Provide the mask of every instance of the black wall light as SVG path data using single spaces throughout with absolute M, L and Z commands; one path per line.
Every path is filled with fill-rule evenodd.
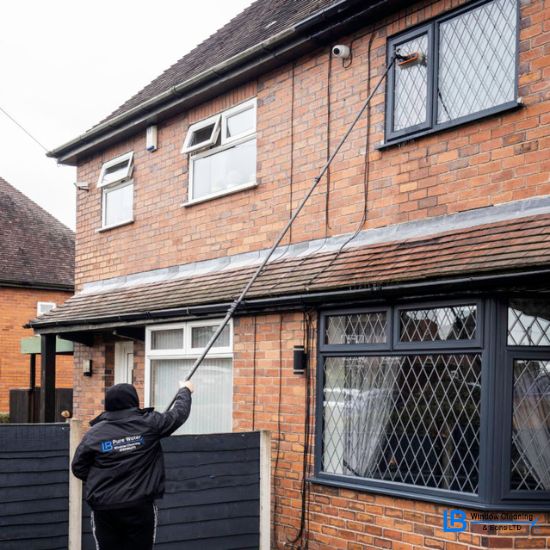
M 307 364 L 307 354 L 305 351 L 304 346 L 294 346 L 293 353 L 293 374 L 304 374 L 306 370 Z

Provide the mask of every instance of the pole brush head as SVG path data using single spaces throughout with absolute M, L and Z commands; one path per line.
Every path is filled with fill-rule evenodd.
M 426 65 L 426 55 L 422 52 L 410 52 L 412 53 L 404 54 L 396 53 L 397 64 L 401 68 L 406 68 L 415 65 Z

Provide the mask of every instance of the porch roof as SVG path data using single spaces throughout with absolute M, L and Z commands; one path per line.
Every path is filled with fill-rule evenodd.
M 265 303 L 283 297 L 301 296 L 341 290 L 367 291 L 400 283 L 425 282 L 484 275 L 491 276 L 528 270 L 535 271 L 550 266 L 550 214 L 524 217 L 406 239 L 361 246 L 351 246 L 340 253 L 333 251 L 289 258 L 281 257 L 270 262 L 247 294 L 247 301 L 262 299 Z M 37 332 L 54 327 L 67 331 L 71 326 L 96 325 L 128 319 L 143 320 L 154 318 L 170 317 L 169 312 L 190 307 L 229 303 L 236 298 L 258 265 L 233 268 L 228 266 L 206 274 L 181 276 L 166 280 L 77 293 L 62 305 L 34 320 L 30 324 Z

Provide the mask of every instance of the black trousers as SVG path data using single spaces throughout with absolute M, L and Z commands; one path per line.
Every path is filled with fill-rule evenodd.
M 157 521 L 157 507 L 152 503 L 147 503 L 127 508 L 106 510 L 96 510 L 92 512 L 91 521 L 93 534 L 95 539 L 97 550 L 152 550 L 155 541 Z

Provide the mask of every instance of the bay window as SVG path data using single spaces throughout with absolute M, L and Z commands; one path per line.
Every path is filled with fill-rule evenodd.
M 217 320 L 208 320 L 151 327 L 146 330 L 146 399 L 148 406 L 153 406 L 159 410 L 164 410 L 178 389 L 178 383 L 185 378 L 219 324 Z M 232 432 L 233 367 L 232 348 L 232 324 L 228 324 L 192 378 L 198 388 L 194 394 L 192 411 L 188 421 L 176 432 L 180 434 L 196 434 Z
M 398 305 L 370 309 L 327 311 L 320 318 L 320 362 L 318 374 L 316 481 L 472 507 L 489 505 L 502 509 L 534 505 L 544 507 L 550 496 L 550 314 L 549 302 L 521 298 L 508 301 L 492 299 L 430 304 Z

